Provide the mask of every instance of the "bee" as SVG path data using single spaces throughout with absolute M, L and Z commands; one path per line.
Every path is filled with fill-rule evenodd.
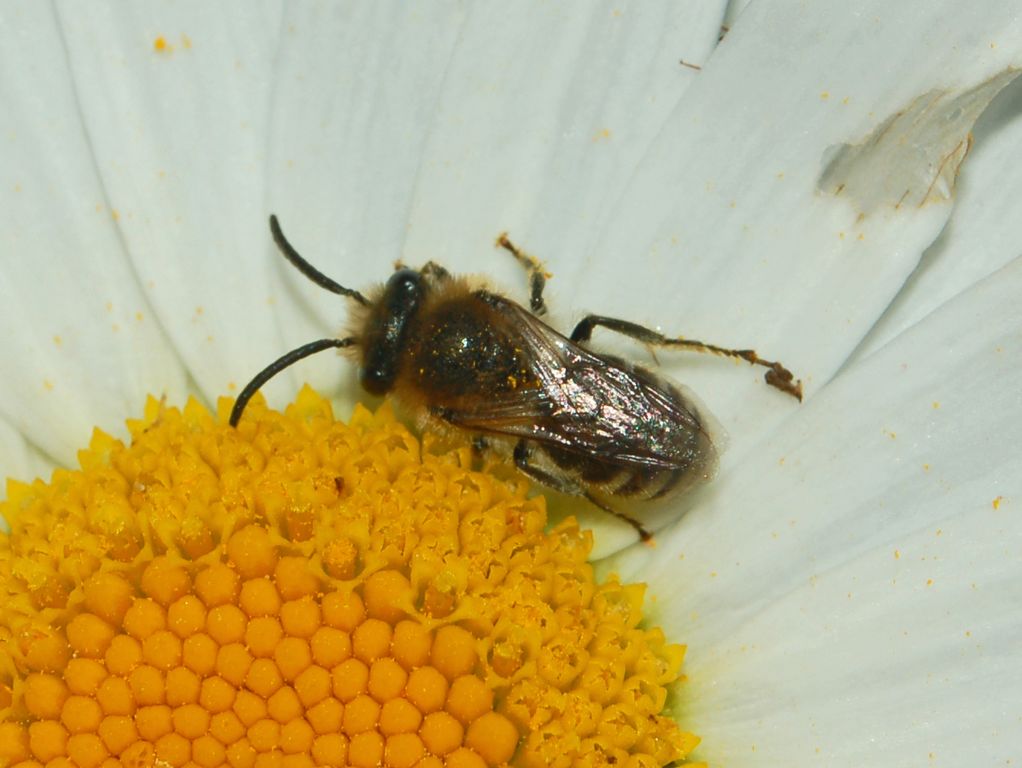
M 471 433 L 477 448 L 508 453 L 519 471 L 543 486 L 584 499 L 631 524 L 644 541 L 651 535 L 630 510 L 645 503 L 668 499 L 712 478 L 718 463 L 711 418 L 684 389 L 639 364 L 588 348 L 592 333 L 598 326 L 652 346 L 681 348 L 735 358 L 766 368 L 766 383 L 800 400 L 802 385 L 783 365 L 760 358 L 754 351 L 728 349 L 692 340 L 668 337 L 632 322 L 599 315 L 586 315 L 566 337 L 539 319 L 547 312 L 543 294 L 546 276 L 541 263 L 500 234 L 496 242 L 527 270 L 530 288 L 529 308 L 430 262 L 417 270 L 399 265 L 387 282 L 367 295 L 339 284 L 308 263 L 286 239 L 275 216 L 269 217 L 272 236 L 284 258 L 318 286 L 354 301 L 351 335 L 320 339 L 287 353 L 257 374 L 238 396 L 229 418 L 232 427 L 238 424 L 251 397 L 273 376 L 307 356 L 332 348 L 351 350 L 358 364 L 361 387 L 371 394 L 390 397 L 425 425 L 441 424 Z

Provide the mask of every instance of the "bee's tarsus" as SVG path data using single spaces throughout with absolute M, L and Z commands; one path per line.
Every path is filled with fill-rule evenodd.
M 801 403 L 803 399 L 803 388 L 801 380 L 795 380 L 793 374 L 787 369 L 778 363 L 774 363 L 770 365 L 764 377 L 767 384 L 794 397 Z

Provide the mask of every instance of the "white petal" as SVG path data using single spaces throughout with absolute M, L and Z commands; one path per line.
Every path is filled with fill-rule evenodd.
M 809 395 L 829 380 L 877 319 L 948 219 L 955 175 L 973 121 L 1022 64 L 1022 25 L 1013 3 L 998 3 L 948 24 L 958 6 L 952 3 L 894 4 L 877 1 L 852 5 L 833 0 L 813 4 L 753 3 L 743 12 L 674 113 L 623 195 L 621 207 L 597 243 L 591 259 L 603 267 L 582 277 L 577 291 L 589 307 L 726 347 L 754 348 L 767 359 L 779 360 L 805 381 Z M 723 424 L 730 437 L 717 482 L 721 483 L 759 441 L 799 409 L 792 401 L 762 385 L 760 372 L 710 359 L 664 353 L 658 356 L 663 369 L 690 385 Z M 635 534 L 613 523 L 599 530 L 597 556 L 615 550 Z M 693 497 L 644 520 L 653 531 L 697 501 Z
M 682 9 L 667 2 L 625 8 L 609 3 L 569 6 L 525 2 L 512 4 L 432 4 L 428 12 L 399 3 L 343 6 L 298 6 L 286 17 L 274 122 L 273 199 L 300 251 L 339 281 L 354 288 L 387 277 L 392 261 L 403 255 L 414 267 L 432 258 L 455 270 L 499 274 L 518 296 L 525 296 L 524 277 L 514 263 L 494 249 L 495 235 L 507 228 L 524 245 L 548 257 L 558 276 L 550 291 L 570 290 L 583 245 L 677 99 L 695 75 L 677 59 L 703 60 L 715 44 L 723 2 Z M 306 284 L 298 290 L 302 300 L 317 308 L 318 328 L 295 325 L 291 346 L 333 328 L 345 309 L 340 301 Z M 338 363 L 327 359 L 303 364 L 301 374 L 321 384 L 338 379 Z
M 945 301 L 1003 266 L 1022 251 L 1022 169 L 1018 149 L 1022 142 L 1022 79 L 1016 79 L 995 100 L 976 126 L 974 133 L 975 143 L 959 183 L 959 195 L 952 215 L 941 235 L 927 250 L 920 264 L 895 300 L 856 351 L 853 360 L 865 357 Z
M 595 244 L 591 259 L 603 268 L 584 277 L 577 289 L 589 307 L 610 314 L 624 314 L 642 297 L 643 306 L 636 320 L 724 346 L 753 347 L 768 359 L 779 359 L 805 380 L 810 393 L 826 382 L 876 320 L 942 227 L 950 211 L 949 190 L 955 162 L 944 162 L 954 147 L 964 144 L 971 122 L 1022 62 L 1022 25 L 1014 2 L 989 3 L 980 14 L 960 14 L 956 2 L 890 3 L 881 0 L 852 4 L 830 0 L 816 3 L 753 3 L 742 13 L 669 120 L 622 197 L 622 204 Z M 732 435 L 724 471 L 795 407 L 757 383 L 759 373 L 712 361 L 663 355 L 660 359 L 701 395 Z M 857 145 L 866 149 L 847 165 L 841 182 L 826 173 L 828 163 Z
M 32 447 L 24 438 L 21 433 L 4 419 L 0 419 L 0 465 L 3 475 L 0 479 L 4 484 L 0 486 L 0 500 L 6 498 L 6 478 L 26 481 L 38 477 L 49 477 L 55 465 Z M 0 530 L 8 530 L 5 521 L 0 517 Z
M 656 552 L 634 550 L 616 564 L 626 573 L 642 569 L 659 606 L 654 615 L 672 637 L 689 643 L 689 725 L 705 737 L 704 757 L 750 765 L 807 764 L 817 760 L 828 766 L 927 764 L 931 753 L 948 765 L 1002 765 L 1022 742 L 1022 720 L 1012 698 L 1022 680 L 1022 662 L 1017 652 L 1022 592 L 1022 524 L 1016 510 L 1022 499 L 1022 412 L 1022 257 L 945 306 L 873 356 L 840 375 L 720 487 L 718 497 L 664 535 Z
M 139 279 L 200 391 L 210 402 L 266 363 L 263 339 L 272 349 L 279 341 L 266 265 L 273 248 L 266 231 L 265 184 L 267 122 L 272 68 L 280 31 L 280 8 L 275 4 L 191 2 L 168 4 L 61 4 L 61 19 L 82 113 L 96 153 L 96 164 Z
M 0 175 L 4 180 L 2 222 L 5 255 L 0 275 L 0 355 L 5 362 L 0 384 L 0 408 L 5 419 L 54 459 L 65 464 L 73 461 L 77 450 L 87 443 L 94 425 L 120 432 L 126 414 L 140 413 L 147 393 L 182 398 L 186 390 L 183 373 L 144 294 L 140 290 L 111 216 L 107 193 L 99 181 L 89 136 L 82 123 L 58 24 L 49 4 L 23 3 L 6 9 L 0 65 L 3 108 L 0 119 L 6 144 L 0 156 Z M 0 474 L 23 469 L 16 465 Z
M 519 269 L 493 249 L 494 239 L 502 231 L 546 261 L 557 278 L 550 286 L 551 296 L 574 295 L 576 277 L 588 267 L 583 261 L 621 189 L 669 113 L 698 74 L 678 60 L 703 61 L 715 45 L 725 4 L 642 3 L 625 7 L 613 3 L 561 5 L 531 2 L 475 5 L 453 56 L 421 169 L 407 246 L 409 260 L 438 259 L 459 269 L 507 276 L 509 286 L 525 285 Z
M 275 73 L 271 120 L 268 195 L 286 234 L 298 250 L 321 271 L 343 284 L 361 291 L 386 278 L 400 255 L 414 186 L 448 62 L 460 32 L 465 10 L 459 3 L 434 3 L 427 10 L 401 2 L 288 5 Z M 344 300 L 315 286 L 275 254 L 264 259 L 276 281 L 282 275 L 293 290 L 275 290 L 276 308 L 284 334 L 284 348 L 263 345 L 267 358 L 342 328 L 349 306 Z M 331 355 L 321 355 L 295 368 L 292 381 L 307 380 L 326 392 L 339 388 L 348 404 L 361 396 L 351 368 Z

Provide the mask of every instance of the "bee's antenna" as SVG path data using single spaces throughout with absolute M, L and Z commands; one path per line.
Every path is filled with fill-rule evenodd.
M 336 294 L 352 298 L 364 306 L 368 306 L 369 302 L 364 295 L 356 290 L 344 287 L 320 272 L 302 257 L 287 240 L 283 233 L 276 216 L 272 213 L 269 220 L 272 237 L 285 258 L 305 276 L 319 286 Z
M 285 354 L 258 373 L 243 389 L 236 400 L 229 418 L 229 423 L 232 427 L 236 427 L 247 404 L 259 389 L 274 376 L 295 363 L 307 357 L 330 348 L 344 348 L 357 344 L 357 339 L 351 338 L 338 339 L 334 338 L 324 338 L 304 345 Z

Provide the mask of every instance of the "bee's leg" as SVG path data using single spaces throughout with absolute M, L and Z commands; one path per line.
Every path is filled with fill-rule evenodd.
M 496 245 L 510 252 L 514 257 L 528 272 L 530 288 L 530 310 L 537 315 L 544 315 L 547 310 L 543 296 L 546 280 L 549 276 L 539 260 L 521 250 L 510 241 L 506 233 L 501 233 L 496 240 Z
M 514 449 L 513 454 L 514 463 L 521 472 L 538 483 L 544 485 L 564 494 L 583 497 L 595 506 L 608 513 L 625 521 L 635 528 L 642 541 L 649 541 L 653 536 L 639 522 L 599 501 L 579 484 L 566 477 L 553 474 L 530 463 L 531 447 L 527 440 L 519 440 Z
M 758 356 L 754 350 L 748 349 L 743 350 L 731 349 L 679 337 L 669 337 L 640 325 L 628 321 L 597 315 L 588 315 L 575 326 L 570 338 L 574 343 L 583 343 L 589 341 L 595 328 L 601 326 L 646 344 L 657 346 L 681 348 L 745 360 L 751 364 L 768 368 L 764 378 L 768 384 L 802 401 L 802 384 L 800 380 L 795 380 L 793 374 L 780 363 L 766 360 Z
M 424 276 L 435 279 L 439 282 L 444 282 L 450 279 L 450 273 L 446 268 L 434 261 L 427 261 L 418 271 Z M 407 266 L 402 260 L 397 260 L 394 264 L 395 271 L 407 268 Z
M 567 477 L 555 475 L 530 463 L 531 453 L 531 447 L 528 441 L 520 440 L 516 443 L 513 453 L 513 459 L 516 466 L 521 472 L 537 482 L 567 495 L 578 496 L 584 496 L 585 492 L 582 487 Z
M 434 278 L 440 282 L 445 282 L 451 278 L 450 272 L 443 266 L 433 261 L 427 261 L 420 270 L 423 275 Z
M 485 437 L 481 435 L 476 435 L 472 437 L 471 444 L 473 467 L 478 468 L 482 467 L 485 459 L 491 448 L 489 440 Z

